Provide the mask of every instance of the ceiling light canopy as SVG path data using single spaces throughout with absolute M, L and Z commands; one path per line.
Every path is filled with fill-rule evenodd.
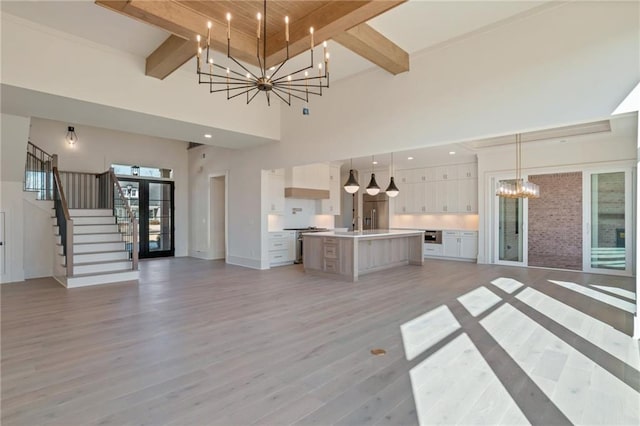
M 232 17 L 230 13 L 226 13 L 227 29 L 227 57 L 230 61 L 227 67 L 214 60 L 213 53 L 211 49 L 211 36 L 212 22 L 207 22 L 207 35 L 204 44 L 201 35 L 197 36 L 197 72 L 199 84 L 208 84 L 210 93 L 221 92 L 226 92 L 228 100 L 245 94 L 247 105 L 262 91 L 265 95 L 269 106 L 272 93 L 289 106 L 293 98 L 308 102 L 310 94 L 322 96 L 322 88 L 329 88 L 329 64 L 330 54 L 327 50 L 327 42 L 323 42 L 323 53 L 316 67 L 314 63 L 314 27 L 309 27 L 309 47 L 310 61 L 308 66 L 291 72 L 285 71 L 285 65 L 289 60 L 289 17 L 285 16 L 284 22 L 286 57 L 280 64 L 271 67 L 267 67 L 267 0 L 263 1 L 263 13 L 258 12 L 256 16 L 256 55 L 259 66 L 259 72 L 254 72 L 231 55 L 231 27 Z M 312 70 L 317 67 L 317 76 Z

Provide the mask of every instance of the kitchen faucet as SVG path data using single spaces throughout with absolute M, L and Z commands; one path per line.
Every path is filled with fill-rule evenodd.
M 360 216 L 355 216 L 352 223 L 354 232 L 355 231 L 359 231 L 358 232 L 362 231 L 362 217 Z

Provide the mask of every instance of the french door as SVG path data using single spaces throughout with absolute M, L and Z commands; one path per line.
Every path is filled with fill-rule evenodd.
M 125 195 L 129 200 L 130 205 L 139 222 L 139 258 L 145 258 L 171 256 L 175 254 L 174 237 L 174 181 L 157 181 L 146 179 L 120 178 L 120 183 Z
M 632 201 L 632 174 L 630 169 L 610 170 L 586 172 L 583 176 L 583 221 L 585 225 L 583 240 L 583 267 L 585 271 L 617 275 L 632 275 L 633 232 Z
M 519 198 L 507 198 L 499 197 L 494 195 L 495 228 L 494 241 L 495 252 L 494 255 L 495 263 L 500 264 L 519 266 L 527 266 L 527 248 L 526 221 L 527 219 L 525 199 Z M 502 179 L 515 185 L 515 181 L 510 182 L 509 179 Z

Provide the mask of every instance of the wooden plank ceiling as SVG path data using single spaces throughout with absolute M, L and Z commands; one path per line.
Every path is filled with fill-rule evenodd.
M 227 27 L 226 14 L 231 13 L 231 55 L 250 64 L 257 65 L 256 51 L 257 13 L 263 11 L 263 1 L 193 0 L 97 0 L 96 4 L 163 29 L 172 34 L 146 59 L 146 75 L 161 79 L 165 78 L 195 55 L 196 49 L 196 34 L 206 36 L 207 21 L 212 21 L 211 43 L 213 50 L 227 53 Z M 318 46 L 322 41 L 331 39 L 395 75 L 409 70 L 409 54 L 364 22 L 406 1 L 402 0 L 375 0 L 371 1 L 351 0 L 295 0 L 283 1 L 269 0 L 267 4 L 267 66 L 279 64 L 286 57 L 285 38 L 285 15 L 290 19 L 289 32 L 290 36 L 289 53 L 291 58 L 310 48 L 309 27 L 314 27 L 314 43 Z

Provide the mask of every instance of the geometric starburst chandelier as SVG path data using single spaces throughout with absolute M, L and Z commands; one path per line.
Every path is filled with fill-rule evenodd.
M 499 181 L 497 186 L 496 195 L 503 198 L 540 198 L 540 190 L 538 185 L 532 182 L 526 181 L 522 178 L 522 161 L 521 134 L 516 134 L 516 178 L 513 180 L 503 180 Z
M 285 72 L 285 65 L 289 60 L 289 16 L 285 17 L 284 23 L 285 29 L 286 57 L 280 64 L 268 68 L 266 63 L 267 39 L 267 1 L 264 0 L 263 14 L 257 12 L 256 53 L 259 71 L 254 72 L 231 55 L 231 13 L 226 13 L 227 27 L 227 58 L 231 61 L 230 66 L 225 66 L 214 60 L 213 53 L 211 49 L 211 34 L 212 22 L 207 23 L 206 43 L 201 45 L 202 37 L 198 34 L 197 61 L 198 83 L 209 85 L 209 93 L 226 92 L 228 100 L 246 94 L 246 101 L 248 105 L 261 91 L 265 96 L 269 106 L 272 92 L 285 103 L 291 106 L 292 97 L 308 103 L 309 95 L 322 95 L 322 88 L 329 88 L 329 63 L 330 55 L 327 49 L 327 43 L 323 41 L 323 53 L 322 60 L 317 65 L 317 71 L 314 71 L 314 27 L 309 28 L 310 47 L 310 65 L 291 72 Z

